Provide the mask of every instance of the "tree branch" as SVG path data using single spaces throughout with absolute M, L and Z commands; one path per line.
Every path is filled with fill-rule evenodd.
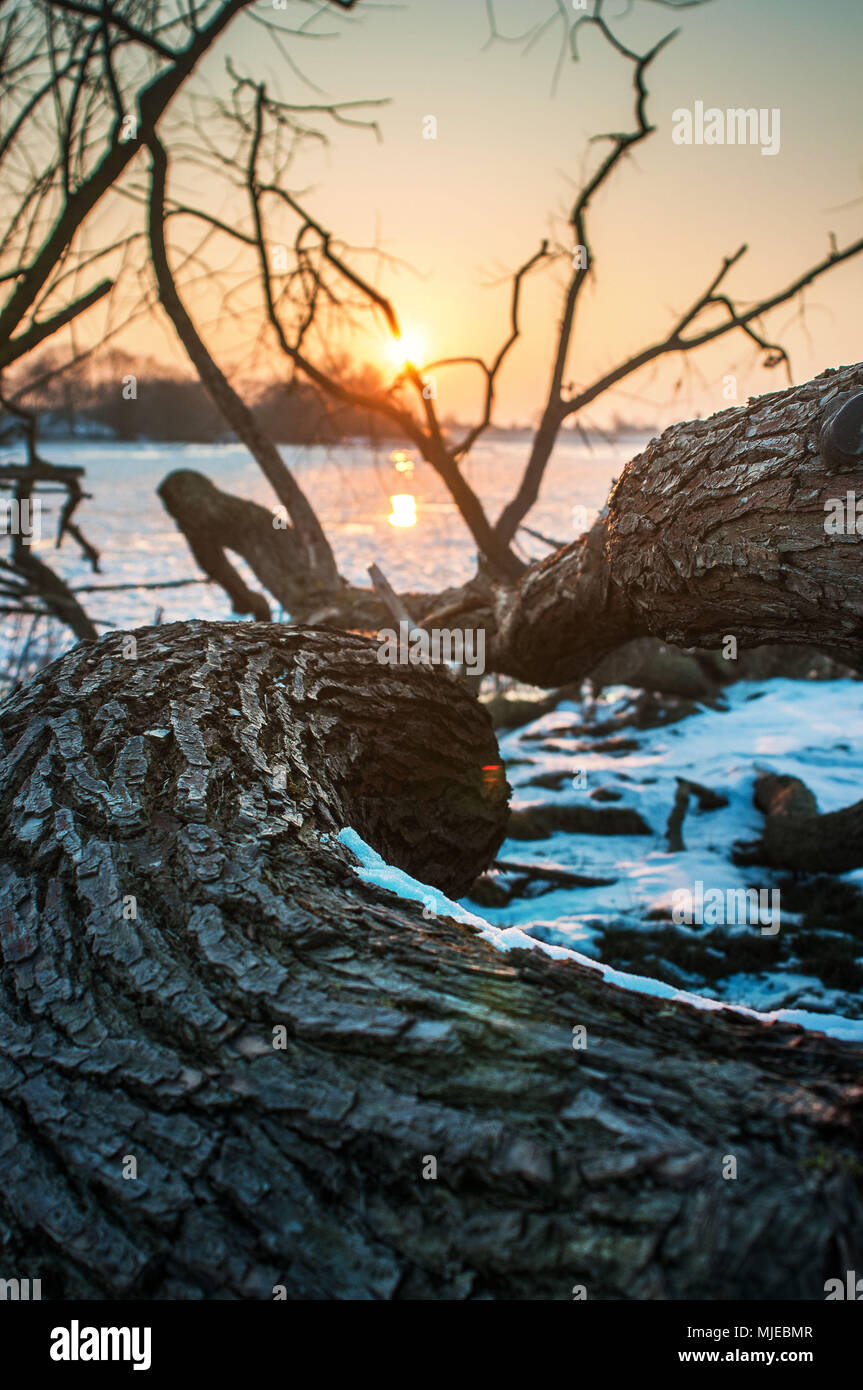
M 42 342 L 53 335 L 111 292 L 114 286 L 113 280 L 104 280 L 58 312 L 50 319 L 35 323 L 24 332 L 11 340 L 4 349 L 0 345 L 0 370 L 32 351 Z

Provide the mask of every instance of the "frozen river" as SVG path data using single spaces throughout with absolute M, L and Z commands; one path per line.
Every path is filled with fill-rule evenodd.
M 466 528 L 438 477 L 412 451 L 353 444 L 334 447 L 283 447 L 282 454 L 315 507 L 334 548 L 341 573 L 352 582 L 368 583 L 367 566 L 378 563 L 396 588 L 437 590 L 470 577 L 475 552 Z M 113 584 L 189 578 L 200 574 L 185 542 L 155 493 L 159 482 L 176 467 L 201 471 L 222 489 L 272 507 L 276 500 L 256 464 L 241 445 L 168 445 L 97 443 L 45 443 L 44 453 L 51 461 L 85 467 L 84 485 L 93 497 L 80 507 L 76 520 L 101 554 L 103 575 L 94 577 L 69 540 L 59 553 L 52 547 L 57 510 L 43 503 L 41 554 L 75 584 Z M 644 445 L 644 440 L 628 438 L 616 444 L 597 441 L 591 453 L 579 440 L 563 439 L 550 462 L 541 499 L 526 521 L 534 530 L 562 542 L 572 540 L 591 522 L 606 499 L 611 481 Z M 152 622 L 157 608 L 163 609 L 163 622 L 195 617 L 224 618 L 231 616 L 226 596 L 215 585 L 179 589 L 82 595 L 87 609 L 100 626 L 133 627 Z M 494 519 L 514 492 L 529 451 L 528 437 L 492 439 L 477 446 L 464 472 Z M 391 496 L 413 496 L 415 525 L 401 527 L 390 524 Z M 543 556 L 549 549 L 522 532 L 519 541 L 527 555 Z

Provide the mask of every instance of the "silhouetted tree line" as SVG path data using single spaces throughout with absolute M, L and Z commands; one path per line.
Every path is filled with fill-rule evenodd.
M 147 440 L 166 442 L 223 442 L 234 437 L 198 378 L 181 374 L 160 362 L 116 350 L 63 369 L 59 354 L 45 353 L 16 384 L 16 392 L 29 383 L 24 399 L 29 407 L 39 410 L 45 432 L 54 437 L 82 434 L 89 425 L 105 428 L 120 441 Z M 334 403 L 309 382 L 253 381 L 243 388 L 268 436 L 280 443 L 315 444 L 338 442 L 347 438 L 402 439 L 398 426 L 369 411 Z M 378 383 L 371 367 L 356 369 L 344 358 L 340 367 L 345 381 L 368 390 Z M 14 422 L 0 414 L 3 427 Z

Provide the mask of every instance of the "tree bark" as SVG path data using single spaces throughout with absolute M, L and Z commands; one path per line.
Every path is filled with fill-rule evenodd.
M 0 1231 L 4 1274 L 42 1278 L 43 1297 L 271 1298 L 279 1285 L 293 1298 L 570 1299 L 577 1284 L 592 1298 L 823 1298 L 823 1280 L 863 1266 L 860 1048 L 727 1012 L 709 1012 L 604 985 L 597 971 L 533 951 L 500 953 L 465 925 L 360 882 L 335 831 L 349 823 L 390 861 L 457 894 L 493 856 L 503 831 L 506 789 L 488 720 L 455 679 L 437 669 L 380 667 L 373 644 L 350 635 L 249 624 L 184 624 L 138 632 L 135 658 L 123 633 L 80 646 L 43 672 L 0 710 L 3 859 L 0 865 Z M 737 1160 L 737 1180 L 723 1180 L 729 1155 Z
M 609 650 L 632 637 L 649 633 L 681 646 L 718 647 L 729 634 L 741 645 L 813 642 L 855 665 L 863 659 L 863 571 L 859 534 L 827 535 L 825 503 L 852 493 L 863 499 L 863 437 L 856 453 L 835 461 L 819 453 L 821 426 L 838 396 L 863 391 L 863 363 L 822 374 L 805 385 L 752 400 L 749 405 L 668 429 L 623 470 L 606 510 L 587 537 L 560 551 L 527 573 L 515 594 L 499 596 L 499 629 L 491 650 L 491 667 L 543 685 L 561 684 L 585 674 Z
M 393 612 L 373 589 L 356 587 L 339 578 L 332 587 L 325 587 L 309 572 L 306 555 L 294 528 L 275 524 L 282 519 L 255 502 L 221 491 L 204 474 L 184 469 L 167 474 L 157 489 L 160 499 L 186 539 L 197 563 L 206 575 L 220 585 L 230 597 L 234 613 L 249 614 L 266 623 L 272 615 L 265 594 L 250 590 L 227 556 L 229 550 L 243 558 L 260 581 L 262 586 L 297 622 L 373 633 L 394 622 Z M 428 607 L 428 594 L 406 594 L 403 611 L 421 611 Z M 464 600 L 464 589 L 437 596 L 435 601 Z
M 268 622 L 272 616 L 264 595 L 250 590 L 225 553 L 229 549 L 243 558 L 259 578 L 267 591 L 290 613 L 296 613 L 298 604 L 305 604 L 317 586 L 311 585 L 305 550 L 292 527 L 276 527 L 274 514 L 257 504 L 222 492 L 203 475 L 191 470 L 176 470 L 168 475 L 159 486 L 158 493 L 166 509 L 186 538 L 195 560 L 208 577 L 219 583 L 231 599 L 232 609 L 236 614 L 252 614 L 258 621 Z

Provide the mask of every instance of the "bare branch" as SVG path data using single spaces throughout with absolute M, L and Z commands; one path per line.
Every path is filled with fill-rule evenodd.
M 480 436 L 491 423 L 494 401 L 494 391 L 496 378 L 510 350 L 520 336 L 519 313 L 519 304 L 522 281 L 531 270 L 548 256 L 548 242 L 544 239 L 539 250 L 522 265 L 514 276 L 510 314 L 511 328 L 509 336 L 500 349 L 490 368 L 480 359 L 471 359 L 479 362 L 486 374 L 486 388 L 483 415 L 479 423 L 472 428 L 453 452 L 456 458 L 466 455 Z
M 4 349 L 0 346 L 0 368 L 5 367 L 30 352 L 43 341 L 53 335 L 112 291 L 114 283 L 112 280 L 104 280 L 88 292 L 59 311 L 50 319 L 35 323 L 27 330 L 10 341 Z
M 148 144 L 152 158 L 149 218 L 149 239 L 160 300 L 175 328 L 182 344 L 214 402 L 255 457 L 282 504 L 287 510 L 306 549 L 310 574 L 336 587 L 340 581 L 334 557 L 315 513 L 270 439 L 263 433 L 246 404 L 231 386 L 205 346 L 180 298 L 170 269 L 164 235 L 164 208 L 168 163 L 164 147 L 154 132 L 149 135 Z
M 764 341 L 751 330 L 752 324 L 776 307 L 791 300 L 806 287 L 835 266 L 863 252 L 863 237 L 842 251 L 831 250 L 830 254 L 783 289 L 743 311 L 739 309 L 725 296 L 715 297 L 708 288 L 693 309 L 684 314 L 667 337 L 621 363 L 564 404 L 564 417 L 577 412 L 611 387 L 653 360 L 670 353 L 679 352 L 688 353 L 739 328 L 771 352 L 784 351 Z M 729 318 L 720 324 L 687 338 L 682 336 L 682 330 L 693 322 L 696 315 L 712 303 L 722 303 L 728 310 Z M 724 269 L 734 263 L 746 248 L 722 262 Z

